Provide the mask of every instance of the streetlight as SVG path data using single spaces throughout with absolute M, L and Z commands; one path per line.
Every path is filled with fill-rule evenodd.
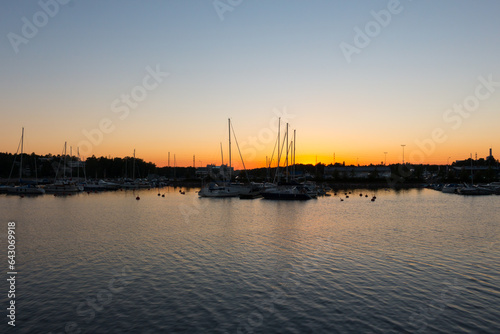
M 386 164 L 386 157 L 388 152 L 384 152 L 385 158 L 384 163 L 384 167 Z
M 403 160 L 403 166 L 405 162 L 404 161 L 404 147 L 407 145 L 405 144 L 400 145 L 402 146 L 403 150 L 403 158 L 402 162 Z

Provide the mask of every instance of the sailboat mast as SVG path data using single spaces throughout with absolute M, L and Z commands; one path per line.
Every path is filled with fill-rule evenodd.
M 82 165 L 84 177 L 85 183 L 87 182 L 86 175 L 86 160 L 84 158 L 84 157 L 82 158 L 83 162 L 83 167 Z M 126 161 L 125 159 L 125 167 L 126 165 L 127 159 Z M 126 173 L 125 176 L 126 178 Z
M 64 155 L 63 172 L 63 179 L 67 178 L 66 177 L 66 162 L 67 146 L 67 142 L 65 142 L 64 151 Z
M 135 150 L 134 148 L 133 157 L 133 172 L 132 179 L 135 180 Z
M 77 147 L 77 151 L 78 161 L 77 159 L 78 163 L 77 174 L 78 183 L 80 181 L 79 177 L 80 163 L 79 147 Z
M 231 122 L 229 117 L 228 119 L 228 123 L 229 141 L 229 181 L 231 181 L 231 148 Z
M 223 152 L 222 143 L 220 143 L 221 153 L 221 165 L 223 165 L 224 164 L 223 159 Z
M 70 177 L 72 180 L 73 175 L 72 174 L 73 169 L 72 166 L 73 159 L 72 161 L 72 146 L 70 146 L 70 165 L 71 163 L 70 169 L 71 167 L 70 172 Z
M 266 180 L 269 181 L 270 177 L 270 162 L 268 162 L 268 156 L 266 156 Z
M 281 119 L 279 116 L 278 129 L 278 151 L 277 168 L 277 178 L 278 184 L 280 181 L 279 167 L 280 161 L 280 148 L 281 144 L 280 137 L 280 123 Z
M 23 153 L 24 137 L 24 127 L 22 127 L 22 131 L 21 144 L 21 148 L 20 165 L 19 175 L 20 181 L 22 178 L 22 163 Z
M 295 178 L 296 167 L 295 162 L 295 156 L 296 140 L 296 129 L 294 129 L 294 133 L 293 146 L 293 178 Z
M 289 163 L 288 162 L 289 144 L 289 138 L 288 133 L 289 125 L 290 124 L 286 123 L 286 182 L 288 182 L 289 181 L 288 176 L 289 173 L 288 172 Z
M 475 185 L 474 184 L 473 179 L 473 166 L 472 153 L 470 154 L 471 166 L 471 186 Z

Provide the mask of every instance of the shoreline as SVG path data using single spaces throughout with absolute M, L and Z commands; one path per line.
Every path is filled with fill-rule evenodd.
M 425 187 L 426 183 L 417 183 L 413 182 L 409 183 L 399 183 L 396 185 L 391 185 L 388 181 L 372 182 L 365 182 L 355 181 L 351 182 L 345 181 L 341 182 L 329 181 L 320 181 L 308 180 L 311 182 L 315 182 L 317 185 L 328 186 L 334 189 L 382 189 L 387 188 L 400 189 L 421 188 Z M 202 180 L 164 180 L 165 186 L 182 187 L 186 187 L 193 188 L 202 186 Z M 18 184 L 18 179 L 14 179 L 0 178 L 0 184 L 7 184 L 8 182 Z M 45 178 L 37 181 L 40 185 L 52 183 L 54 180 Z M 24 178 L 22 179 L 28 182 L 36 182 L 38 179 L 32 178 Z M 111 182 L 119 182 L 121 179 L 111 179 L 104 179 Z M 71 180 L 78 182 L 85 182 L 81 177 L 79 181 L 76 177 Z

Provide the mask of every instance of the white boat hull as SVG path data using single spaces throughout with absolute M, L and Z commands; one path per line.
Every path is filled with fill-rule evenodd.
M 75 193 L 83 191 L 83 187 L 75 184 L 52 184 L 46 185 L 44 189 L 46 193 Z
M 45 192 L 45 190 L 41 188 L 26 186 L 15 186 L 7 189 L 7 193 L 10 194 L 32 195 L 37 195 L 46 193 Z
M 239 185 L 232 185 L 224 186 L 210 185 L 202 188 L 198 194 L 201 197 L 239 197 L 237 196 L 250 193 L 250 188 L 245 186 Z
M 461 189 L 460 190 L 460 194 L 465 195 L 490 195 L 494 193 L 495 192 L 489 189 L 475 186 L 471 186 L 473 187 L 465 187 Z

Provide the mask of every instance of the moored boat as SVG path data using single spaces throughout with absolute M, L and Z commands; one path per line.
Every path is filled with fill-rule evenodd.
M 24 128 L 22 128 L 21 145 L 21 149 L 19 169 L 19 186 L 9 186 L 5 187 L 6 193 L 10 194 L 29 195 L 37 195 L 45 193 L 44 189 L 39 188 L 36 183 L 28 182 L 23 182 L 22 178 L 23 170 L 23 160 L 24 138 Z M 36 164 L 36 159 L 35 162 Z
M 475 185 L 469 185 L 471 186 L 466 186 L 460 189 L 459 193 L 463 195 L 490 195 L 494 193 L 494 191 L 490 189 L 483 187 Z
M 78 193 L 84 190 L 84 187 L 71 180 L 61 179 L 62 180 L 57 180 L 52 184 L 45 185 L 44 188 L 45 192 L 49 193 L 60 194 Z
M 139 179 L 136 179 L 132 181 L 127 181 L 120 185 L 122 188 L 127 189 L 148 189 L 152 187 L 150 183 L 148 181 Z
M 28 184 L 24 185 L 23 185 L 8 187 L 6 192 L 9 194 L 30 195 L 40 195 L 45 193 L 45 190 L 34 185 Z
M 262 191 L 258 190 L 253 190 L 255 191 L 250 191 L 249 193 L 243 194 L 239 194 L 239 198 L 242 199 L 254 199 L 261 198 L 262 196 Z
M 490 190 L 495 194 L 499 195 L 500 193 L 500 182 L 491 182 L 491 183 L 484 185 L 482 185 L 482 187 Z
M 237 197 L 242 195 L 244 196 L 250 193 L 253 188 L 251 185 L 247 185 L 242 183 L 235 183 L 231 182 L 231 172 L 232 168 L 231 163 L 231 138 L 232 132 L 236 140 L 236 135 L 234 135 L 234 130 L 231 125 L 231 121 L 232 120 L 228 119 L 229 141 L 229 157 L 228 176 L 224 172 L 222 175 L 222 181 L 219 183 L 212 182 L 202 187 L 198 193 L 199 197 Z M 244 162 L 240 151 L 240 155 L 244 169 L 246 170 Z M 222 154 L 222 144 L 221 146 L 221 156 Z M 223 157 L 222 162 L 223 164 Z
M 261 193 L 264 199 L 285 200 L 308 200 L 313 198 L 304 187 L 292 186 L 279 186 L 274 189 L 269 189 Z
M 84 191 L 91 192 L 98 191 L 102 191 L 106 190 L 104 186 L 99 184 L 99 182 L 96 182 L 88 181 L 84 183 L 83 182 L 83 187 Z
M 250 194 L 250 188 L 244 185 L 239 184 L 223 183 L 220 185 L 216 183 L 212 182 L 201 189 L 198 193 L 199 197 L 237 197 L 241 195 Z
M 459 192 L 459 190 L 464 186 L 457 184 L 447 184 L 440 190 L 444 193 L 455 193 L 455 194 Z
M 120 185 L 116 183 L 102 180 L 99 180 L 98 185 L 102 187 L 106 190 L 116 190 L 120 188 Z

